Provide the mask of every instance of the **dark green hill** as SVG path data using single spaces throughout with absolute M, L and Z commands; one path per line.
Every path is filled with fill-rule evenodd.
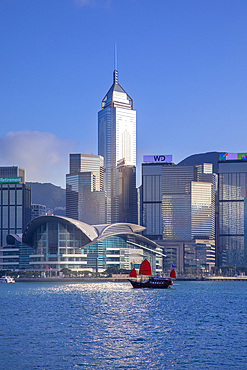
M 214 173 L 218 173 L 218 163 L 219 153 L 222 153 L 220 152 L 207 152 L 205 153 L 195 154 L 188 157 L 183 160 L 178 164 L 181 165 L 195 165 L 205 163 L 212 163 L 213 165 L 213 171 Z
M 49 183 L 27 182 L 27 184 L 31 185 L 31 189 L 32 198 L 31 200 L 32 204 L 39 204 L 46 205 L 47 210 L 49 210 L 53 213 L 57 215 L 65 215 L 66 199 L 66 190 L 58 186 Z

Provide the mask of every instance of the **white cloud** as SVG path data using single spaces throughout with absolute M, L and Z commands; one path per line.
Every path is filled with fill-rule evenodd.
M 9 132 L 0 138 L 0 166 L 18 166 L 24 168 L 26 172 L 26 181 L 48 182 L 65 187 L 65 176 L 68 171 L 69 153 L 73 153 L 75 149 L 75 142 L 68 140 L 61 139 L 49 132 L 32 131 L 24 130 L 26 131 L 13 132 Z

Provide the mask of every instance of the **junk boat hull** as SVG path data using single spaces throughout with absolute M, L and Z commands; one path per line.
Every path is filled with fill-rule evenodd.
M 149 278 L 144 280 L 140 280 L 128 279 L 134 288 L 147 288 L 164 289 L 169 288 L 173 283 L 172 279 L 168 278 L 154 277 L 149 277 Z

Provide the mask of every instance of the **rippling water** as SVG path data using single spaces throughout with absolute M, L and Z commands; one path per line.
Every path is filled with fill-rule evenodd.
M 172 289 L 164 290 L 134 290 L 129 283 L 112 283 L 82 283 L 78 284 L 58 283 L 30 283 L 0 284 L 0 369 L 157 369 L 231 369 L 247 369 L 247 282 L 175 282 Z

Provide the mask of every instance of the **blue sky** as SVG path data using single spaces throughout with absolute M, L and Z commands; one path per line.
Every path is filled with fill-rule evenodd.
M 50 182 L 65 187 L 65 175 L 68 171 L 68 154 L 76 152 L 97 154 L 97 113 L 101 107 L 101 101 L 112 83 L 112 74 L 114 67 L 114 43 L 117 42 L 117 68 L 119 72 L 119 82 L 133 99 L 137 115 L 137 139 L 138 185 L 140 185 L 140 164 L 144 154 L 172 154 L 175 164 L 191 154 L 212 151 L 247 152 L 247 103 L 247 0 L 49 0 L 0 0 L 0 165 L 18 165 L 26 169 L 26 178 L 30 181 Z

